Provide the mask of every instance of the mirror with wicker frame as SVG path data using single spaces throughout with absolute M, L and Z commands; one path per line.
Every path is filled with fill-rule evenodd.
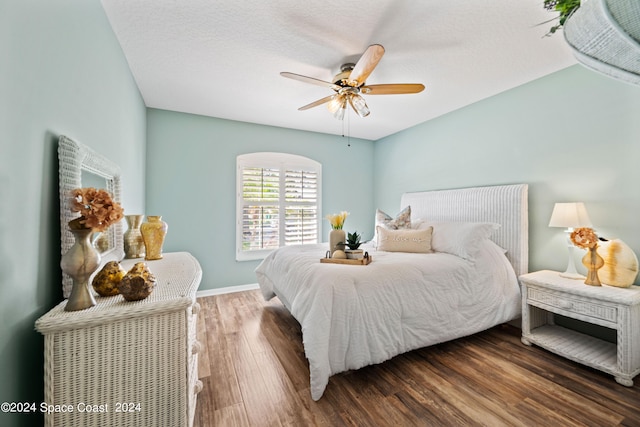
M 74 243 L 74 238 L 69 229 L 68 223 L 80 214 L 71 211 L 70 204 L 71 191 L 77 188 L 101 186 L 111 193 L 114 201 L 121 203 L 121 182 L 119 166 L 87 146 L 66 136 L 60 136 L 58 148 L 61 240 L 61 255 L 65 254 Z M 110 227 L 97 240 L 101 242 L 97 245 L 101 254 L 101 264 L 114 260 L 119 261 L 124 257 L 123 240 L 123 222 L 119 221 Z M 68 299 L 72 286 L 72 279 L 62 272 L 63 297 Z

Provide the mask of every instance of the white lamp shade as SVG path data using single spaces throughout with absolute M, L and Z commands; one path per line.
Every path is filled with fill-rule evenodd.
M 549 224 L 549 227 L 577 228 L 578 227 L 591 227 L 592 225 L 591 221 L 587 213 L 584 203 L 580 202 L 574 203 L 556 203 L 553 210 Z

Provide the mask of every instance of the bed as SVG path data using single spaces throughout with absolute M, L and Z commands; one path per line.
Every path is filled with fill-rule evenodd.
M 397 232 L 424 235 L 424 230 L 429 230 L 431 252 L 425 253 L 379 250 L 388 233 L 397 233 L 378 227 L 377 245 L 368 242 L 364 247 L 374 260 L 367 266 L 359 266 L 322 263 L 318 260 L 325 255 L 328 244 L 283 247 L 271 253 L 255 270 L 262 294 L 268 300 L 277 296 L 301 325 L 305 354 L 309 362 L 311 398 L 316 401 L 321 398 L 332 375 L 385 361 L 404 352 L 473 334 L 520 317 L 521 301 L 517 277 L 528 270 L 528 229 L 527 184 L 508 185 L 410 193 L 402 194 L 400 210 L 411 212 L 411 226 Z

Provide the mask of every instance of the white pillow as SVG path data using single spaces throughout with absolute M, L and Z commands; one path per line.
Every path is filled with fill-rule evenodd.
M 426 223 L 426 222 L 424 219 L 420 218 L 416 219 L 412 218 L 411 221 L 411 228 L 414 229 L 420 229 L 422 225 Z M 428 226 L 428 225 L 429 224 L 425 225 Z
M 387 229 L 381 226 L 377 226 L 376 229 L 378 237 L 377 244 L 377 250 L 391 252 L 425 253 L 429 253 L 433 252 L 431 246 L 432 233 L 433 227 L 428 227 L 417 230 L 409 229 L 405 229 L 395 230 Z
M 418 226 L 418 230 L 424 228 L 431 226 L 433 227 L 433 233 L 431 243 L 432 249 L 437 252 L 443 252 L 452 254 L 468 260 L 473 260 L 480 249 L 483 241 L 487 240 L 501 225 L 494 223 L 462 222 L 430 222 L 426 221 Z

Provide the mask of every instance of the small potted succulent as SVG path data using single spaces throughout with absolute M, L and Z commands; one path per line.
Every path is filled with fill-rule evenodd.
M 363 259 L 364 255 L 363 250 L 359 248 L 362 243 L 361 240 L 361 235 L 358 234 L 356 230 L 352 233 L 347 233 L 347 239 L 346 246 L 349 248 L 345 250 L 348 259 Z

